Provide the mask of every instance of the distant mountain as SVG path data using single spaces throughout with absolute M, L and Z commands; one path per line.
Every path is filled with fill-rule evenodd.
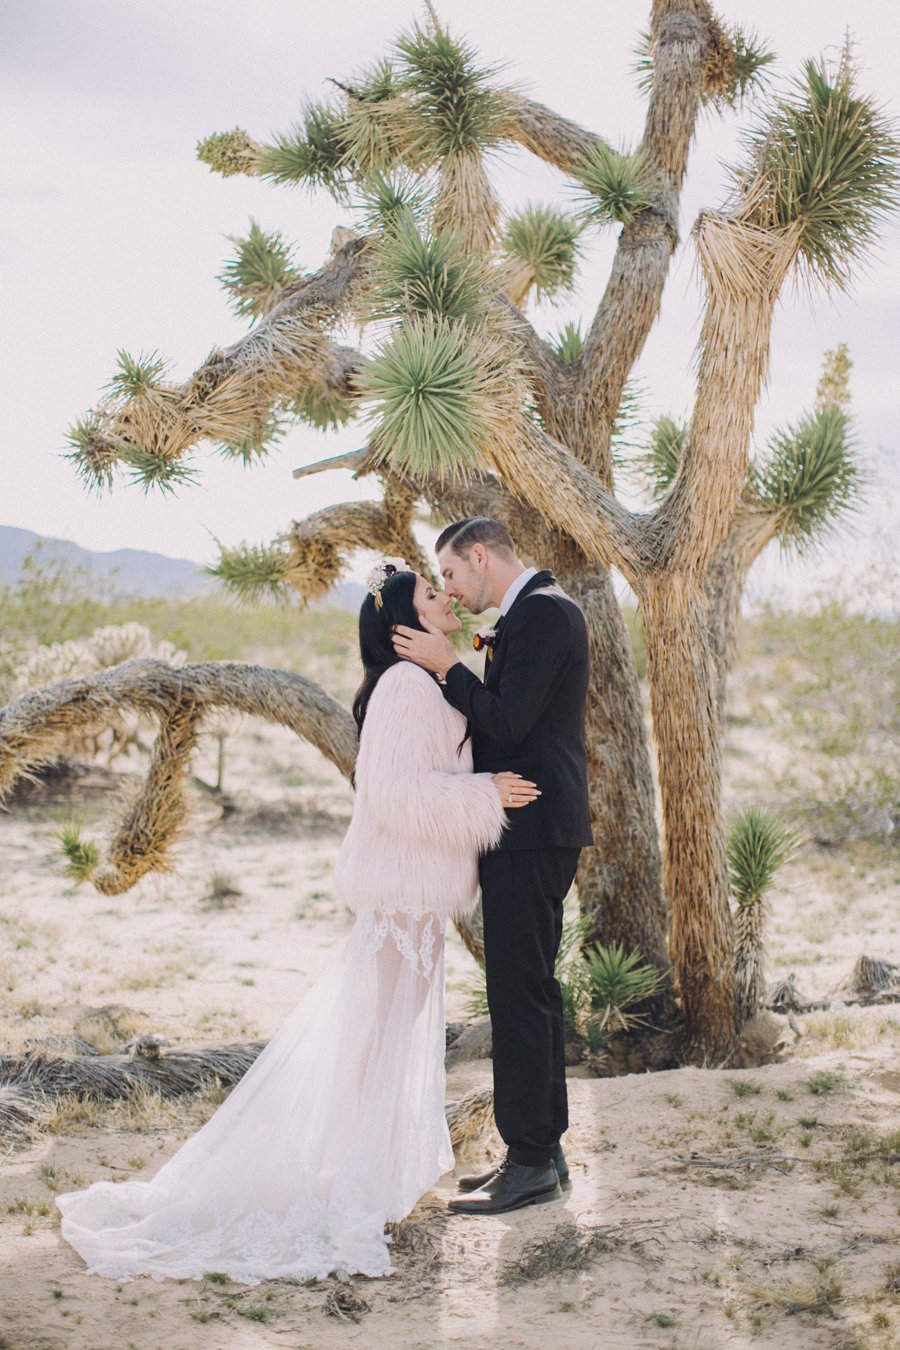
M 0 525 L 0 586 L 16 582 L 25 558 L 39 549 L 40 556 L 48 560 L 58 560 L 102 583 L 103 593 L 118 596 L 165 596 L 187 599 L 216 593 L 219 589 L 215 579 L 206 575 L 197 563 L 147 551 L 123 549 L 106 552 L 94 552 L 67 540 L 45 538 L 31 531 Z M 366 589 L 359 583 L 349 582 L 334 586 L 327 602 L 339 608 L 358 609 Z
M 8 526 L 0 526 L 0 582 L 10 584 L 18 577 L 23 561 L 40 546 L 40 557 L 63 562 L 102 583 L 104 592 L 120 596 L 170 596 L 189 598 L 212 593 L 215 589 L 215 580 L 205 575 L 196 563 L 155 553 L 129 549 L 106 552 L 93 552 L 67 540 L 44 538 L 30 531 Z

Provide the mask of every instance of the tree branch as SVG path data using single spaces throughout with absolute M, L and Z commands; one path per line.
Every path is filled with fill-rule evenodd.
M 568 174 L 584 156 L 602 138 L 556 113 L 542 104 L 512 91 L 505 91 L 503 96 L 507 109 L 507 119 L 504 129 L 506 138 L 518 143 L 541 159 Z
M 412 520 L 419 491 L 393 476 L 385 475 L 385 496 L 382 502 L 344 503 L 328 507 L 295 523 L 286 537 L 291 549 L 284 570 L 284 578 L 307 601 L 324 596 L 339 578 L 353 553 L 359 549 L 377 549 L 389 556 L 402 556 L 415 570 L 428 577 L 433 577 L 433 570 L 412 533 Z
M 514 495 L 538 510 L 546 522 L 574 540 L 586 555 L 608 566 L 616 566 L 636 588 L 648 565 L 644 516 L 628 511 L 588 468 L 565 447 L 532 422 L 526 422 L 513 437 L 497 436 L 485 442 L 481 450 L 485 461 Z
M 774 307 L 799 245 L 800 227 L 796 224 L 781 228 L 759 225 L 751 218 L 704 211 L 693 229 L 707 290 L 707 304 L 701 336 L 696 402 L 679 465 L 670 491 L 650 517 L 649 528 L 654 538 L 654 566 L 657 571 L 685 570 L 697 578 L 705 578 L 713 557 L 727 535 L 746 481 L 748 451 L 756 406 L 767 371 Z
M 677 230 L 679 198 L 698 110 L 709 37 L 710 8 L 701 0 L 674 0 L 654 6 L 654 77 L 641 149 L 652 157 L 665 181 L 654 202 L 623 227 L 608 283 L 576 366 L 578 386 L 573 429 L 567 440 L 608 487 L 612 485 L 610 438 L 625 384 L 657 317 L 671 259 L 678 242 Z
M 190 757 L 205 714 L 223 707 L 287 726 L 315 746 L 347 776 L 355 761 L 357 734 L 351 715 L 318 685 L 290 672 L 233 662 L 209 662 L 177 668 L 156 660 L 139 660 L 118 665 L 91 677 L 54 683 L 26 694 L 0 711 L 0 799 L 8 793 L 17 779 L 37 767 L 53 761 L 74 730 L 98 727 L 117 719 L 123 706 L 156 720 L 160 728 L 145 786 L 117 830 L 105 862 L 90 869 L 91 880 L 103 894 L 117 894 L 130 888 L 146 872 L 168 867 L 168 853 L 186 815 L 184 794 Z
M 290 285 L 276 307 L 247 333 L 224 350 L 216 348 L 188 380 L 180 384 L 154 383 L 127 396 L 108 400 L 83 424 L 91 428 L 91 442 L 81 443 L 73 455 L 87 472 L 94 461 L 102 468 L 127 459 L 132 448 L 169 466 L 183 457 L 192 446 L 204 439 L 226 441 L 263 423 L 277 401 L 295 396 L 308 384 L 350 400 L 357 398 L 352 379 L 360 359 L 358 350 L 337 345 L 324 329 L 349 307 L 355 287 L 360 278 L 366 241 L 355 236 L 335 253 L 318 273 Z

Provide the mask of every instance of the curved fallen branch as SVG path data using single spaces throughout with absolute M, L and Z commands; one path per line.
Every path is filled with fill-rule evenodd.
M 83 870 L 102 894 L 120 894 L 151 870 L 166 870 L 169 851 L 186 816 L 185 790 L 189 763 L 205 715 L 223 707 L 287 726 L 318 749 L 347 776 L 352 770 L 358 743 L 351 714 L 316 684 L 291 672 L 234 662 L 210 662 L 174 668 L 161 661 L 137 659 L 93 676 L 55 683 L 30 692 L 0 711 L 0 799 L 8 793 L 18 778 L 54 760 L 74 730 L 96 728 L 115 718 L 123 705 L 160 723 L 146 782 L 117 829 L 102 866 L 94 862 Z

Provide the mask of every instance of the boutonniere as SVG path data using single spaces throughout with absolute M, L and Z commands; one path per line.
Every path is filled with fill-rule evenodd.
M 497 634 L 495 628 L 491 627 L 486 627 L 478 630 L 474 636 L 473 641 L 473 646 L 476 652 L 486 651 L 486 658 L 489 662 L 493 656 L 493 651 Z

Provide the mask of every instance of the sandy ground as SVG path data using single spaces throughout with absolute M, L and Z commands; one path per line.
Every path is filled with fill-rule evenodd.
M 752 1071 L 699 1070 L 596 1080 L 573 1070 L 568 1150 L 575 1187 L 564 1202 L 493 1220 L 451 1217 L 444 1206 L 453 1177 L 424 1199 L 396 1235 L 397 1274 L 387 1280 L 245 1287 L 219 1281 L 118 1284 L 85 1275 L 79 1258 L 60 1240 L 53 1194 L 104 1178 L 151 1174 L 215 1106 L 211 1099 L 158 1108 L 69 1111 L 26 1147 L 6 1154 L 0 1173 L 0 1350 L 258 1350 L 266 1348 L 559 1346 L 569 1349 L 762 1347 L 784 1350 L 886 1350 L 900 1341 L 900 1252 L 896 1155 L 900 1148 L 900 1007 L 854 1008 L 842 1003 L 846 979 L 859 953 L 900 961 L 895 880 L 883 850 L 809 848 L 785 871 L 775 896 L 769 960 L 773 979 L 793 971 L 805 996 L 833 999 L 831 1008 L 799 1018 L 783 1062 Z M 21 808 L 0 818 L 0 988 L 3 1047 L 85 1026 L 86 1010 L 120 1004 L 136 1030 L 158 1032 L 179 1045 L 266 1038 L 278 1028 L 325 962 L 339 949 L 351 920 L 335 907 L 330 871 L 351 804 L 350 789 L 320 757 L 283 730 L 248 723 L 230 743 L 226 781 L 233 808 L 225 817 L 210 796 L 198 791 L 191 831 L 177 851 L 177 871 L 110 899 L 64 878 L 55 831 L 75 814 L 93 835 L 110 816 L 109 793 L 81 794 L 74 802 Z M 448 1018 L 463 1017 L 473 964 L 454 933 L 448 950 Z M 450 1071 L 449 1097 L 490 1080 L 489 1062 L 476 1060 Z M 732 796 L 744 796 L 743 747 L 734 745 L 731 766 Z M 211 745 L 197 763 L 200 777 L 214 776 Z M 464 1164 L 497 1152 L 497 1139 L 488 1139 Z

